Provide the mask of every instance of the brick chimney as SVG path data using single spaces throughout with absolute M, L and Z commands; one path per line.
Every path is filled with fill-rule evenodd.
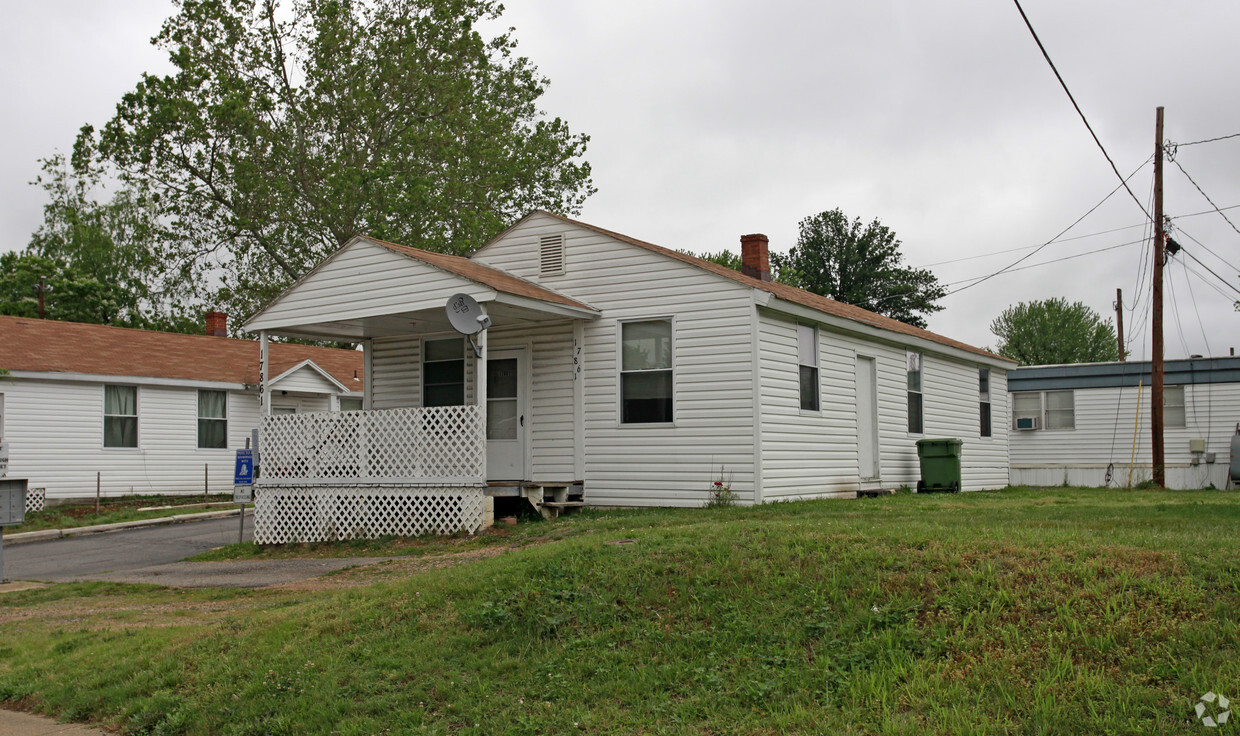
M 763 234 L 750 234 L 741 236 L 742 273 L 747 276 L 769 282 L 771 279 L 770 274 L 768 245 L 769 241 L 767 236 Z
M 205 333 L 210 336 L 227 337 L 227 314 L 220 312 L 212 311 L 205 314 Z

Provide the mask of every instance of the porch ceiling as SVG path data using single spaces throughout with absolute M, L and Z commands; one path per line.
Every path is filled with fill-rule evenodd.
M 269 330 L 269 334 L 289 337 L 349 341 L 359 341 L 363 339 L 423 333 L 454 332 L 446 316 L 446 303 L 393 313 L 380 314 L 356 318 L 313 322 Z M 492 327 L 534 324 L 572 319 L 598 319 L 599 313 L 505 294 L 497 294 L 490 298 L 478 298 L 492 320 Z

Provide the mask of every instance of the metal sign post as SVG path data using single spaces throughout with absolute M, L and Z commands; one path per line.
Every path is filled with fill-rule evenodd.
M 3 563 L 3 527 L 21 525 L 25 519 L 25 505 L 28 479 L 1 479 L 0 484 L 0 584 L 9 583 L 8 578 L 4 576 Z
M 238 545 L 244 542 L 244 524 L 245 506 L 253 501 L 254 459 L 252 449 L 238 449 L 236 453 L 233 502 L 239 505 L 239 530 Z

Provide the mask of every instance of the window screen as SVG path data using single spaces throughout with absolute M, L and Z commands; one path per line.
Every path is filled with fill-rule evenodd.
M 134 448 L 138 447 L 137 436 L 136 386 L 118 386 L 104 385 L 104 447 L 119 448 Z
M 673 364 L 671 330 L 671 322 L 667 320 L 622 323 L 621 348 L 621 423 L 670 423 L 673 419 Z
M 463 405 L 465 401 L 465 358 L 463 338 L 450 338 L 438 340 L 426 340 L 424 344 L 423 367 L 423 407 L 429 407 Z
M 198 448 L 227 448 L 227 392 L 215 390 L 198 390 Z
M 817 330 L 815 326 L 809 325 L 797 325 L 799 361 L 800 383 L 800 405 L 802 410 L 817 411 L 820 407 L 818 358 L 817 353 Z

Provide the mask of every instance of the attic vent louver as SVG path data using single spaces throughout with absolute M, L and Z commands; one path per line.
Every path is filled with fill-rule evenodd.
M 540 237 L 540 248 L 539 275 L 546 276 L 564 275 L 565 271 L 565 237 L 563 233 L 548 235 Z

